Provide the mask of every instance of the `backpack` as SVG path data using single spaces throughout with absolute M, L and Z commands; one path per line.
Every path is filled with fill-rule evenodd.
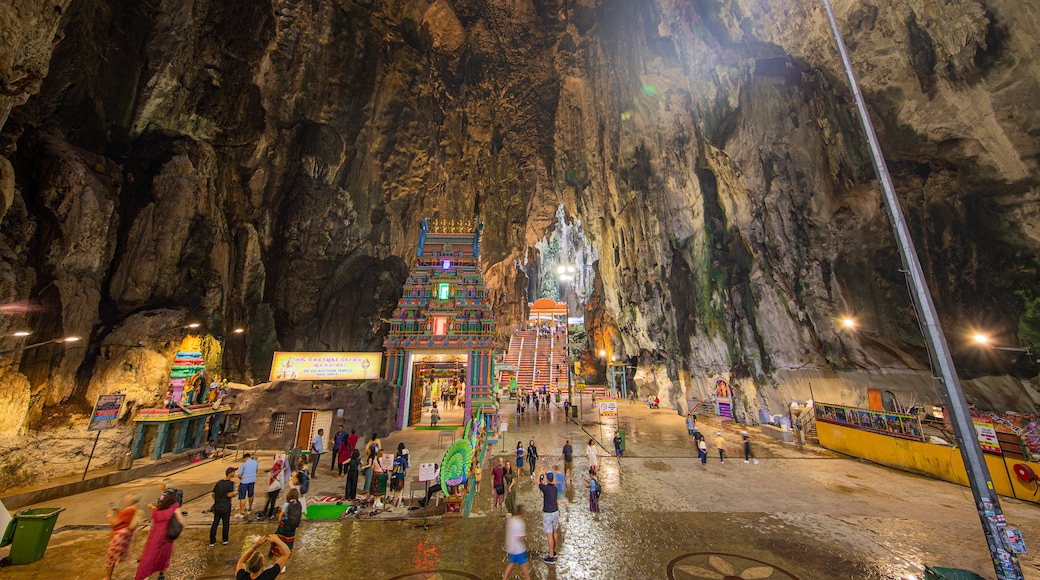
M 299 501 L 294 500 L 289 502 L 284 519 L 285 519 L 284 526 L 283 526 L 288 532 L 294 532 L 300 524 L 302 517 L 302 507 Z
M 298 473 L 299 490 L 301 494 L 306 494 L 309 490 L 309 486 L 310 480 L 309 476 L 305 470 L 299 470 Z
M 590 484 L 591 491 L 598 493 L 601 491 L 600 485 L 597 479 L 591 479 Z
M 182 506 L 184 505 L 183 494 L 182 490 L 170 488 L 163 492 L 163 496 L 167 494 L 173 494 L 175 498 L 176 503 Z
M 392 474 L 395 479 L 403 479 L 405 471 L 405 464 L 406 460 L 402 457 L 399 457 L 394 463 Z

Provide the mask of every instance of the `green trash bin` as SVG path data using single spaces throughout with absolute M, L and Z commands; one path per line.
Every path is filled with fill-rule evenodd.
M 43 556 L 54 528 L 58 515 L 66 508 L 33 508 L 16 513 L 7 528 L 0 543 L 0 547 L 12 545 L 10 555 L 0 560 L 0 566 L 6 566 L 12 564 L 27 564 L 40 560 Z
M 968 570 L 939 567 L 925 566 L 925 580 L 985 580 L 985 578 L 973 572 Z
M 621 449 L 624 450 L 626 449 L 626 433 L 623 429 L 618 431 L 620 437 L 621 443 Z
M 571 408 L 571 416 L 575 418 L 579 417 L 578 416 L 578 407 L 572 404 L 570 408 Z

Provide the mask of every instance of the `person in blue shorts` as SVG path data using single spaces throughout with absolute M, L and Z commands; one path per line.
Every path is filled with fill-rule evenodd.
M 516 504 L 511 516 L 507 519 L 506 528 L 505 548 L 508 555 L 508 563 L 503 575 L 503 580 L 508 579 L 510 572 L 514 566 L 519 566 L 526 580 L 530 580 L 528 565 L 527 549 L 525 544 L 526 528 L 523 518 L 523 508 L 522 504 Z
M 247 519 L 252 512 L 252 508 L 254 495 L 254 488 L 258 466 L 258 462 L 248 453 L 244 455 L 244 461 L 237 471 L 237 476 L 240 480 L 238 491 L 238 496 L 240 508 L 240 517 Z M 246 509 L 248 499 L 248 509 Z

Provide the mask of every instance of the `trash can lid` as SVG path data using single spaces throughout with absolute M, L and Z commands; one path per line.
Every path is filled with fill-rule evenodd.
M 66 510 L 62 507 L 57 507 L 53 508 L 33 508 L 17 512 L 14 517 L 15 520 L 20 519 L 48 519 L 55 516 Z

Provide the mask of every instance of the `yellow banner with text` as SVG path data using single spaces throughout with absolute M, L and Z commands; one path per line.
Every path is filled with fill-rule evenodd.
M 381 365 L 382 353 L 353 352 L 274 352 L 270 380 L 366 380 L 379 378 Z

